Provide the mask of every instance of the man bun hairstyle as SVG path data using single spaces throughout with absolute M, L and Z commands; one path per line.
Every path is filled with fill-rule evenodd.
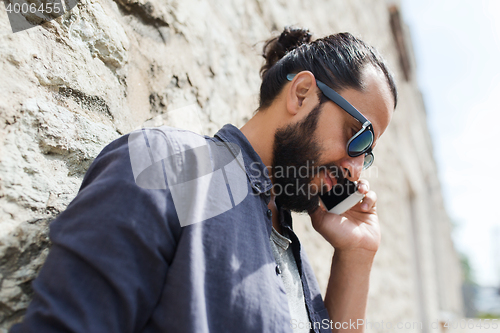
M 262 56 L 265 58 L 266 62 L 262 67 L 260 71 L 261 77 L 263 77 L 269 68 L 270 68 L 279 60 L 284 57 L 286 53 L 294 49 L 303 44 L 310 43 L 312 35 L 308 29 L 285 27 L 281 35 L 270 39 L 264 44 Z
M 394 99 L 394 108 L 397 103 L 397 91 L 394 79 L 387 67 L 383 58 L 374 48 L 349 33 L 339 33 L 311 41 L 312 35 L 308 29 L 285 27 L 281 35 L 270 39 L 264 45 L 262 55 L 265 59 L 265 63 L 261 68 L 260 72 L 262 79 L 260 90 L 259 110 L 269 107 L 287 82 L 286 75 L 306 70 L 312 72 L 315 77 L 339 93 L 344 89 L 350 88 L 361 90 L 365 87 L 362 78 L 363 69 L 367 65 L 372 65 L 383 72 Z M 328 100 L 320 91 L 319 96 L 321 104 Z

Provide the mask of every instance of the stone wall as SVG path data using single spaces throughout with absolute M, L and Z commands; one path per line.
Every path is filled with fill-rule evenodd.
M 343 31 L 350 31 L 376 47 L 386 57 L 398 80 L 400 101 L 391 126 L 377 147 L 375 165 L 367 176 L 378 195 L 383 241 L 372 272 L 368 312 L 368 321 L 393 321 L 436 320 L 445 312 L 461 315 L 460 270 L 450 237 L 450 223 L 444 210 L 426 122 L 425 110 L 415 80 L 405 81 L 400 67 L 398 49 L 391 31 L 388 4 L 385 0 L 317 0 L 310 2 L 294 0 L 163 0 L 82 0 L 71 12 L 42 26 L 12 34 L 5 11 L 0 10 L 0 150 L 0 327 L 5 330 L 21 318 L 32 294 L 30 285 L 44 261 L 50 245 L 47 235 L 49 223 L 63 210 L 76 194 L 85 171 L 99 151 L 114 138 L 145 125 L 166 125 L 186 127 L 210 135 L 227 122 L 241 127 L 256 109 L 262 42 L 285 25 L 294 24 L 308 27 L 317 36 Z M 298 216 L 295 224 L 315 269 L 322 289 L 326 288 L 332 249 L 313 232 L 307 217 Z

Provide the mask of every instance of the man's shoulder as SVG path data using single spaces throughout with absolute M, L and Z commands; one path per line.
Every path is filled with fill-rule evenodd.
M 235 207 L 245 199 L 248 193 L 246 170 L 241 148 L 236 144 L 217 138 L 202 135 L 186 130 L 164 126 L 165 127 L 145 128 L 134 131 L 110 143 L 95 160 L 84 179 L 81 190 L 85 191 L 99 183 L 129 194 L 133 197 L 151 198 L 151 201 L 159 202 L 166 197 L 172 207 L 174 207 L 181 226 L 185 226 L 217 216 Z
M 179 181 L 186 181 L 186 177 L 190 178 L 189 174 L 194 173 L 192 177 L 201 176 L 200 171 L 202 174 L 205 168 L 207 173 L 211 171 L 210 165 L 211 159 L 208 144 L 212 142 L 210 137 L 201 135 L 187 130 L 165 126 L 153 128 L 144 128 L 133 132 L 128 135 L 127 144 L 130 163 L 134 179 L 138 186 L 148 189 L 166 189 L 170 179 L 170 185 L 174 185 Z
M 162 127 L 132 132 L 128 138 L 128 144 L 134 179 L 138 186 L 150 189 L 169 189 L 182 227 L 184 226 L 203 221 L 212 217 L 217 216 L 231 209 L 244 200 L 248 193 L 247 177 L 241 149 L 235 144 L 188 131 L 166 127 Z

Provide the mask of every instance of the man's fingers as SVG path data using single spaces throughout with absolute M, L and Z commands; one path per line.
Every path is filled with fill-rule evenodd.
M 360 204 L 360 209 L 363 211 L 367 212 L 371 210 L 375 205 L 377 198 L 375 192 L 371 191 L 370 190 L 369 182 L 368 181 L 364 179 L 360 179 L 358 182 L 358 191 L 366 196 L 364 197 L 363 201 Z
M 364 194 L 368 193 L 370 189 L 369 182 L 367 180 L 363 179 L 362 179 L 358 181 L 358 191 L 363 194 Z
M 362 202 L 361 203 L 361 207 L 360 205 L 361 210 L 366 212 L 371 210 L 375 205 L 377 200 L 377 196 L 375 192 L 373 191 L 369 191 L 365 196 Z

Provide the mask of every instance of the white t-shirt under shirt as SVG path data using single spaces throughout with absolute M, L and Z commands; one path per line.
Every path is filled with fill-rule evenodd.
M 298 270 L 294 257 L 291 246 L 292 241 L 286 235 L 282 235 L 273 228 L 272 229 L 270 240 L 271 247 L 277 264 L 281 272 L 280 276 L 281 276 L 285 289 L 288 300 L 290 314 L 293 321 L 296 325 L 291 325 L 294 333 L 309 333 L 309 319 L 305 303 L 301 279 Z M 285 229 L 283 233 L 287 233 Z

